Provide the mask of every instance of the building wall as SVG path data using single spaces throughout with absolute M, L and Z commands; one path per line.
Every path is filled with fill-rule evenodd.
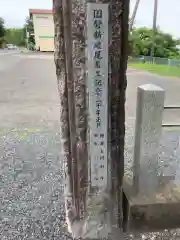
M 51 14 L 33 14 L 34 31 L 35 35 L 36 48 L 38 49 L 40 46 L 40 51 L 54 51 L 54 28 L 53 15 Z

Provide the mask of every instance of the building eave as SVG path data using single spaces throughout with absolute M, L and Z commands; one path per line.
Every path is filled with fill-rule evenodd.
M 30 16 L 36 14 L 53 14 L 53 10 L 47 9 L 29 9 L 29 14 Z

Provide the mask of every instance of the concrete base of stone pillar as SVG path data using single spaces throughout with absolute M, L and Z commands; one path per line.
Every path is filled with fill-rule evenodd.
M 148 197 L 141 195 L 136 195 L 133 189 L 132 181 L 124 177 L 124 182 L 123 187 L 124 191 L 123 202 L 124 220 L 124 224 L 123 228 L 124 232 L 146 232 L 161 231 L 165 229 L 174 229 L 180 227 L 180 192 L 176 187 L 171 184 L 173 182 L 165 177 L 159 177 L 158 179 L 159 187 L 157 191 L 153 195 Z

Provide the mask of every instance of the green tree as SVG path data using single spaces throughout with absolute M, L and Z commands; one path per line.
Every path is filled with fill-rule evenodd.
M 1 48 L 4 42 L 4 39 L 6 31 L 4 24 L 4 22 L 3 18 L 0 17 L 0 48 Z
M 139 55 L 150 56 L 152 44 L 152 39 L 153 33 L 152 29 L 147 28 L 143 27 L 145 28 L 139 28 L 133 29 L 133 30 L 129 37 L 129 40 L 131 48 L 131 54 L 136 56 Z M 173 39 L 172 35 L 163 32 L 159 29 L 158 28 L 155 34 L 155 47 L 154 45 L 155 52 L 154 56 L 156 57 L 169 58 L 178 58 L 180 57 L 178 47 L 177 49 L 178 41 L 179 40 Z
M 7 43 L 13 44 L 19 46 L 23 46 L 25 45 L 24 30 L 23 28 L 9 28 L 8 30 L 7 28 L 6 34 L 6 38 L 5 36 L 6 42 Z
M 33 45 L 35 45 L 34 29 L 33 21 L 31 17 L 27 17 L 25 21 L 24 29 L 24 33 L 25 39 L 28 37 L 28 44 Z M 28 36 L 27 35 L 28 33 Z

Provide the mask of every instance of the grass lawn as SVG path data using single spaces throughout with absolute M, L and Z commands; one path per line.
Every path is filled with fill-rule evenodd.
M 129 63 L 128 66 L 133 68 L 142 70 L 154 73 L 165 76 L 167 76 L 180 77 L 180 67 L 171 66 L 163 65 L 159 65 L 148 63 Z

